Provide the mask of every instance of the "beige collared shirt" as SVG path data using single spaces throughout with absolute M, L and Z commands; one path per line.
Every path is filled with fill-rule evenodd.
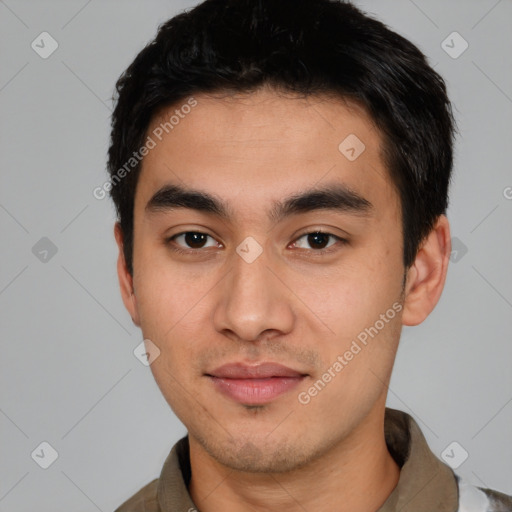
M 483 489 L 470 485 L 458 477 L 450 467 L 437 458 L 429 448 L 420 428 L 411 416 L 401 411 L 387 408 L 385 419 L 385 436 L 389 451 L 401 469 L 398 484 L 382 506 L 376 512 L 512 512 L 512 497 L 487 489 Z M 159 478 L 149 483 L 118 508 L 115 512 L 193 512 L 199 510 L 192 501 L 187 488 L 190 477 L 190 471 L 188 436 L 176 443 L 166 459 Z

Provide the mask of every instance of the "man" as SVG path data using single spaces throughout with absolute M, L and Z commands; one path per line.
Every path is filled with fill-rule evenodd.
M 119 248 L 118 271 L 123 301 L 135 324 L 141 327 L 153 376 L 170 406 L 189 433 L 173 447 L 159 476 L 123 504 L 117 511 L 290 511 L 345 510 L 353 512 L 512 511 L 512 499 L 498 492 L 469 486 L 432 454 L 412 417 L 384 406 L 402 325 L 418 325 L 432 312 L 443 290 L 450 253 L 450 231 L 446 213 L 451 167 L 454 123 L 444 84 L 415 46 L 350 4 L 327 0 L 209 0 L 166 22 L 118 81 L 109 158 L 110 192 L 119 214 L 114 233 Z

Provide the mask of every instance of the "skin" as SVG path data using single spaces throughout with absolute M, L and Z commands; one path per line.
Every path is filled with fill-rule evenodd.
M 201 512 L 329 510 L 371 511 L 379 509 L 399 481 L 399 469 L 386 448 L 383 429 L 386 395 L 402 326 L 420 324 L 435 307 L 444 286 L 450 251 L 450 236 L 447 218 L 441 215 L 408 270 L 403 267 L 400 200 L 381 159 L 381 135 L 362 108 L 327 96 L 301 98 L 264 87 L 256 92 L 220 97 L 203 94 L 194 96 L 199 104 L 145 157 L 135 196 L 134 275 L 128 273 L 122 252 L 123 235 L 117 223 L 114 232 L 119 249 L 118 272 L 123 300 L 135 324 L 161 351 L 150 367 L 161 392 L 189 432 L 192 477 L 189 492 Z M 249 407 L 219 393 L 205 373 L 231 361 L 252 364 L 265 361 L 277 362 L 307 375 L 298 387 L 261 406 Z M 266 216 L 274 202 L 313 187 L 334 183 L 346 185 L 373 204 L 368 216 L 323 209 L 301 213 L 273 222 Z M 185 208 L 147 213 L 144 208 L 154 193 L 165 184 L 178 184 L 207 192 L 227 202 L 233 217 L 227 219 Z M 305 405 L 298 400 L 351 345 L 356 336 L 377 321 L 395 303 L 403 307 L 333 379 Z M 351 133 L 365 143 L 365 151 L 354 161 L 347 160 L 337 146 Z M 309 243 L 306 234 L 319 230 L 347 239 L 347 245 L 328 237 L 325 242 L 333 252 L 319 256 L 319 248 Z M 235 250 L 250 235 L 264 250 L 253 263 L 247 263 Z M 186 231 L 210 234 L 202 246 L 188 246 L 183 236 L 169 243 L 167 239 Z M 176 109 L 174 105 L 153 120 L 148 133 Z M 184 255 L 172 251 L 170 245 L 197 252 Z

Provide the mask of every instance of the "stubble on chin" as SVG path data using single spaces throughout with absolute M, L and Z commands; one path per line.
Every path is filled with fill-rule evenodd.
M 208 455 L 218 463 L 230 470 L 251 473 L 284 473 L 296 470 L 304 466 L 321 455 L 322 449 L 309 447 L 299 438 L 291 440 L 289 436 L 277 438 L 271 434 L 258 440 L 254 435 L 243 437 L 236 434 L 223 440 L 215 440 L 201 436 L 194 436 L 195 440 Z

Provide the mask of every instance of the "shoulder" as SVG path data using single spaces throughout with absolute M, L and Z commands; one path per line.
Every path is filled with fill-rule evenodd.
M 152 481 L 143 487 L 135 494 L 113 512 L 160 512 L 160 508 L 157 499 L 157 491 L 159 479 L 157 478 Z
M 512 496 L 507 495 L 500 492 L 485 488 L 474 486 L 470 484 L 462 478 L 457 477 L 459 493 L 459 508 L 458 512 L 512 512 Z

